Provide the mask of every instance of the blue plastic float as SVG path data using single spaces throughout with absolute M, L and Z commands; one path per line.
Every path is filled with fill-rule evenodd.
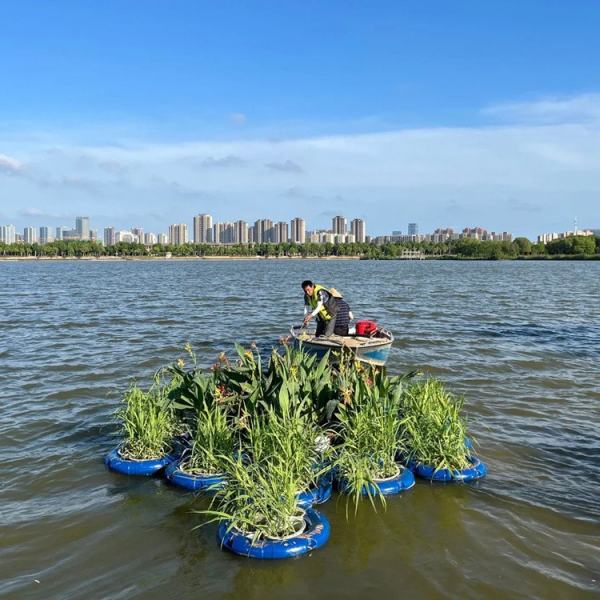
M 333 478 L 330 473 L 320 478 L 318 485 L 305 491 L 301 492 L 297 495 L 298 506 L 302 509 L 306 509 L 316 504 L 322 504 L 330 499 L 333 491 Z
M 408 468 L 400 467 L 400 471 L 396 476 L 381 480 L 376 480 L 375 484 L 364 485 L 361 491 L 361 495 L 365 496 L 370 495 L 374 496 L 379 495 L 391 495 L 398 494 L 408 489 L 412 488 L 415 484 L 415 479 L 412 471 Z M 340 490 L 346 492 L 348 488 L 348 482 L 342 478 L 339 482 Z
M 217 532 L 217 540 L 220 546 L 238 555 L 260 559 L 277 559 L 290 558 L 303 555 L 324 545 L 330 537 L 330 524 L 326 516 L 309 507 L 305 513 L 304 517 L 306 524 L 306 528 L 301 534 L 281 540 L 273 539 L 259 540 L 253 543 L 251 536 L 247 535 L 236 529 L 229 529 L 229 522 L 221 522 Z
M 209 474 L 190 474 L 181 469 L 181 461 L 175 461 L 168 465 L 164 474 L 166 479 L 172 484 L 185 489 L 195 491 L 215 491 L 225 483 L 225 477 L 221 474 L 207 475 Z
M 459 470 L 441 469 L 436 471 L 435 467 L 431 465 L 425 465 L 411 461 L 407 464 L 408 468 L 413 470 L 416 475 L 424 479 L 443 482 L 460 481 L 464 482 L 473 481 L 484 477 L 487 473 L 487 466 L 477 456 L 473 455 L 467 457 L 472 466 Z
M 119 452 L 119 446 L 110 451 L 106 456 L 104 460 L 106 466 L 111 470 L 126 475 L 151 476 L 159 473 L 162 469 L 176 460 L 176 456 L 168 454 L 160 458 L 143 460 L 138 460 L 126 459 L 121 456 Z

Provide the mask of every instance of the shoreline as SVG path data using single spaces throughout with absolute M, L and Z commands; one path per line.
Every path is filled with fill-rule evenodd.
M 361 256 L 335 256 L 317 257 L 287 256 L 174 256 L 169 257 L 159 256 L 104 256 L 98 257 L 94 256 L 68 257 L 48 257 L 26 256 L 0 256 L 0 261 L 24 261 L 29 262 L 33 261 L 48 262 L 76 261 L 105 262 L 132 261 L 237 261 L 292 260 L 361 260 Z
M 158 261 L 169 262 L 192 261 L 300 261 L 307 260 L 330 261 L 394 261 L 411 262 L 434 261 L 499 262 L 509 262 L 518 261 L 522 262 L 569 261 L 600 261 L 600 255 L 525 255 L 513 257 L 491 258 L 448 255 L 426 256 L 422 258 L 386 257 L 375 258 L 360 256 L 343 256 L 332 255 L 328 256 L 180 256 L 79 256 L 69 256 L 65 257 L 55 256 L 0 256 L 0 262 L 55 262 L 72 261 L 95 262 L 120 262 L 135 261 L 144 262 Z

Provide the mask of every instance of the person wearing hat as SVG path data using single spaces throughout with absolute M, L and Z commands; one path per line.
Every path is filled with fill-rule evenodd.
M 349 321 L 352 317 L 349 307 L 337 290 L 316 284 L 309 280 L 302 281 L 302 288 L 304 292 L 304 318 L 303 325 L 306 327 L 312 318 L 317 318 L 317 323 L 316 336 L 348 335 L 348 325 Z

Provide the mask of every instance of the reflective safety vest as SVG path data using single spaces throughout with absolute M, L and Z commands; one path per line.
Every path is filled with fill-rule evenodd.
M 336 311 L 336 299 L 332 296 L 330 290 L 319 284 L 314 284 L 313 294 L 310 296 L 306 295 L 309 304 L 313 311 L 316 308 L 319 301 L 318 295 L 319 291 L 323 290 L 329 294 L 329 299 L 321 308 L 318 314 L 319 317 L 326 321 L 330 320 Z

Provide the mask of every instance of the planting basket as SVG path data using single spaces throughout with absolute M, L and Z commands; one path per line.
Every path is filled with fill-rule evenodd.
M 215 491 L 225 483 L 225 477 L 220 474 L 209 475 L 209 474 L 196 475 L 187 473 L 180 468 L 181 461 L 175 461 L 168 465 L 164 473 L 165 478 L 174 485 L 188 490 L 197 491 L 203 491 L 208 492 Z
M 361 495 L 365 496 L 370 495 L 375 496 L 380 495 L 391 495 L 398 494 L 408 489 L 412 488 L 415 484 L 415 479 L 412 471 L 408 468 L 400 467 L 400 471 L 397 476 L 382 480 L 376 480 L 377 486 L 371 484 L 363 486 L 361 490 Z M 341 478 L 339 485 L 341 491 L 346 492 L 348 488 L 348 482 Z
M 441 469 L 436 471 L 434 466 L 421 464 L 411 461 L 407 466 L 414 471 L 416 475 L 424 479 L 444 482 L 461 481 L 465 482 L 472 481 L 482 478 L 487 474 L 487 466 L 476 456 L 471 454 L 468 458 L 472 466 L 459 470 Z
M 330 499 L 333 491 L 333 477 L 331 473 L 328 473 L 320 478 L 317 486 L 308 490 L 301 492 L 297 495 L 298 506 L 302 509 L 307 509 L 316 504 L 322 504 Z
M 168 454 L 160 458 L 143 460 L 138 460 L 126 459 L 121 456 L 119 452 L 119 446 L 110 451 L 106 456 L 104 460 L 106 466 L 111 470 L 126 475 L 151 476 L 160 472 L 163 468 L 176 460 L 175 456 Z
M 267 560 L 289 558 L 305 554 L 324 545 L 330 537 L 330 524 L 326 517 L 310 507 L 305 513 L 306 530 L 297 536 L 282 540 L 262 540 L 252 543 L 252 539 L 238 530 L 232 529 L 228 531 L 229 522 L 221 522 L 217 532 L 217 540 L 220 546 L 236 554 L 247 557 Z

